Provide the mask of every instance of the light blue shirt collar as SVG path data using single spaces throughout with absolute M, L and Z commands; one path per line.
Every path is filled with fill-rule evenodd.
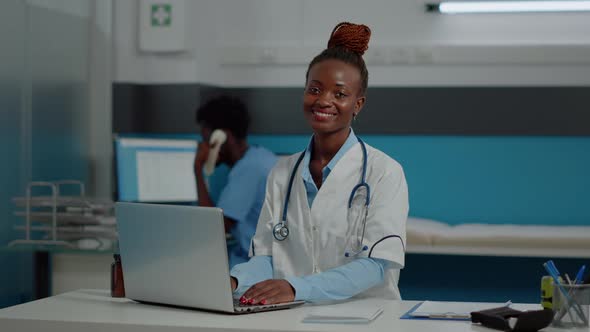
M 313 134 L 305 151 L 304 157 L 302 161 L 303 168 L 302 171 L 302 176 L 307 193 L 308 201 L 310 208 L 318 191 L 309 169 L 311 156 L 311 152 L 313 147 Z M 337 163 L 347 151 L 355 145 L 359 141 L 351 127 L 350 132 L 347 139 L 336 154 L 322 170 L 322 183 L 326 182 L 326 179 Z

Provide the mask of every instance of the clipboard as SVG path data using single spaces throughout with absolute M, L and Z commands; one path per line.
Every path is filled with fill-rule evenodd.
M 448 302 L 428 301 L 424 301 L 417 304 L 399 318 L 402 319 L 410 319 L 421 320 L 425 319 L 434 320 L 444 320 L 467 321 L 471 321 L 471 312 L 479 311 L 487 309 L 511 305 L 510 301 L 506 303 L 488 303 L 466 302 Z

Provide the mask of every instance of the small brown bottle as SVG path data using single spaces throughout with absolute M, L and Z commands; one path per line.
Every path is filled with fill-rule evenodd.
M 113 254 L 114 261 L 111 265 L 111 296 L 118 298 L 125 297 L 125 292 L 123 274 L 122 264 L 120 254 Z

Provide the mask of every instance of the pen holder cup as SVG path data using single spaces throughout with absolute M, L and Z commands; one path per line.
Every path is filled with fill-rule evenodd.
M 578 284 L 574 285 L 562 284 L 553 286 L 553 303 L 554 317 L 551 325 L 555 327 L 566 328 L 588 327 L 590 318 L 590 284 Z

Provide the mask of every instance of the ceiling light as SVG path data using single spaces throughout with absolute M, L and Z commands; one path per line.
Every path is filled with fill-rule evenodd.
M 446 14 L 481 13 L 513 13 L 536 12 L 567 12 L 590 11 L 590 1 L 468 1 L 451 1 L 447 2 L 433 3 L 425 5 L 428 12 L 438 12 Z

